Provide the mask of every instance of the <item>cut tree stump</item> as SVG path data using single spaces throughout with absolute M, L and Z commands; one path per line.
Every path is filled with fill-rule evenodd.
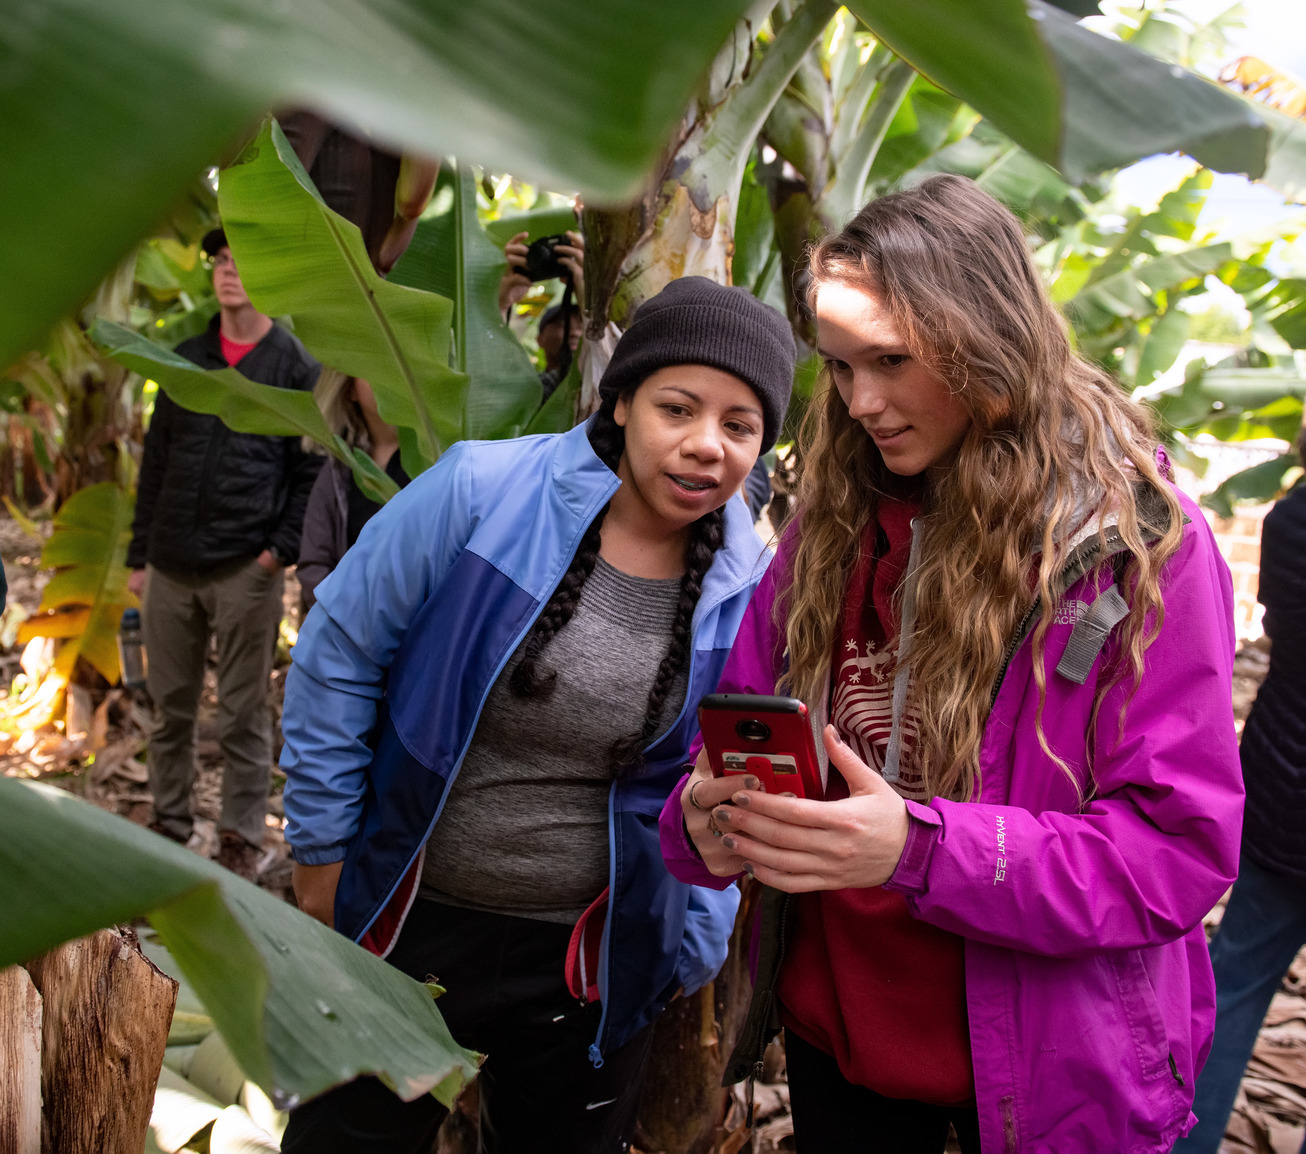
M 142 955 L 134 931 L 126 928 L 101 931 L 64 945 L 27 964 L 44 1004 L 42 1035 L 41 1082 L 43 1100 L 42 1147 L 44 1154 L 94 1150 L 98 1154 L 139 1154 L 143 1148 L 178 985 Z
M 16 1154 L 41 1154 L 41 1041 L 42 999 L 26 970 L 18 965 L 0 971 L 0 1151 Z

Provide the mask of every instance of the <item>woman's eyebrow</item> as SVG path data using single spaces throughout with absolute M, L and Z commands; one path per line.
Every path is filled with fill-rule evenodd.
M 702 397 L 697 393 L 682 386 L 669 384 L 662 387 L 669 393 L 678 393 L 695 403 L 702 404 Z M 741 403 L 727 407 L 727 412 L 742 411 L 761 416 L 763 411 L 760 404 Z
M 886 354 L 901 355 L 907 350 L 904 344 L 885 344 L 873 343 L 857 346 L 855 352 L 860 354 L 873 356 Z M 816 351 L 818 355 L 831 360 L 842 360 L 843 358 L 829 352 L 818 344 Z

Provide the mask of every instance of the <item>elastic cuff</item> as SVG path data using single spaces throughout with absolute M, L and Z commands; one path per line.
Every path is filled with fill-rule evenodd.
M 702 855 L 689 833 L 687 825 L 687 821 L 682 812 L 681 821 L 681 837 L 688 849 L 697 860 L 701 862 L 703 861 Z
M 346 854 L 346 848 L 344 844 L 332 846 L 320 847 L 291 847 L 291 854 L 294 861 L 298 864 L 313 866 L 327 865 L 342 861 Z
M 939 814 L 930 807 L 911 801 L 905 801 L 909 818 L 909 831 L 899 863 L 888 881 L 884 883 L 886 889 L 909 894 L 922 894 L 926 892 L 928 870 L 933 851 L 942 829 L 942 820 Z

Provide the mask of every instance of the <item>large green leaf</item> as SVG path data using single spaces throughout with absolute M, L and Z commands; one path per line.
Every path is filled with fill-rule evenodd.
M 406 1100 L 431 1091 L 447 1105 L 476 1069 L 475 1056 L 453 1043 L 429 989 L 270 894 L 173 843 L 56 788 L 0 777 L 0 909 L 0 966 L 11 964 L 101 927 L 146 916 L 200 998 L 242 1069 L 282 1108 L 363 1073 L 374 1073 Z
M 1284 278 L 1266 294 L 1265 303 L 1273 329 L 1294 349 L 1306 349 L 1306 280 Z
M 252 303 L 267 315 L 292 315 L 298 337 L 322 363 L 370 381 L 383 420 L 415 430 L 422 461 L 403 460 L 411 477 L 436 460 L 445 446 L 462 437 L 467 378 L 449 369 L 450 300 L 385 281 L 373 270 L 359 229 L 326 206 L 276 123 L 268 122 L 239 160 L 220 175 L 219 197 L 225 231 Z
M 1264 183 L 1288 198 L 1300 203 L 1306 203 L 1306 120 L 1288 116 L 1273 108 L 1255 104 L 1256 112 L 1267 121 L 1271 134 L 1268 162 L 1262 179 Z
M 1054 164 L 1059 159 L 1061 90 L 1058 75 L 1022 0 L 993 0 L 979 5 L 971 0 L 916 0 L 910 3 L 886 3 L 882 0 L 853 0 L 847 5 L 882 41 L 941 88 L 968 102 L 1030 151 Z
M 1073 297 L 1070 310 L 1091 327 L 1098 327 L 1107 318 L 1120 317 L 1141 318 L 1149 315 L 1157 309 L 1152 294 L 1201 277 L 1221 267 L 1233 258 L 1230 243 L 1202 246 L 1141 260 L 1101 279 L 1092 280 Z
M 541 387 L 532 362 L 498 311 L 497 286 L 508 264 L 500 246 L 477 221 L 475 181 L 469 165 L 444 165 L 430 208 L 418 225 L 409 248 L 390 274 L 391 282 L 447 296 L 453 301 L 454 366 L 468 377 L 464 435 L 471 438 L 493 438 L 517 435 L 540 405 Z M 574 217 L 569 221 L 550 210 L 550 216 L 527 215 L 529 221 L 574 227 Z M 531 223 L 506 233 L 505 240 L 517 231 L 531 231 Z
M 1130 46 L 1095 33 L 1043 0 L 1031 0 L 1031 8 L 1056 67 L 1063 93 L 1060 150 L 1051 157 L 1030 149 L 1055 165 L 1074 183 L 1093 173 L 1118 168 L 1155 153 L 1183 151 L 1215 171 L 1245 173 L 1254 178 L 1264 173 L 1269 142 L 1267 123 L 1255 107 L 1192 72 L 1154 58 Z M 1029 147 L 1015 132 L 1008 133 Z
M 1190 322 L 1190 315 L 1178 308 L 1171 308 L 1155 319 L 1141 350 L 1135 381 L 1136 386 L 1148 386 L 1174 363 L 1188 337 Z
M 1283 489 L 1290 472 L 1298 469 L 1300 463 L 1296 453 L 1291 451 L 1274 459 L 1241 471 L 1228 478 L 1213 492 L 1203 497 L 1201 503 L 1221 516 L 1228 517 L 1233 515 L 1233 504 L 1237 501 L 1251 500 L 1261 503 L 1274 499 Z
M 942 88 L 964 100 L 1024 148 L 1059 169 L 1072 182 L 1158 152 L 1183 150 L 1214 169 L 1260 176 L 1265 169 L 1269 132 L 1256 108 L 1187 70 L 1161 62 L 1123 43 L 1095 34 L 1058 8 L 1036 0 L 1000 0 L 978 5 L 971 0 L 918 0 L 910 4 L 855 0 L 848 5 L 887 45 Z
M 278 436 L 308 437 L 351 467 L 360 486 L 377 502 L 385 502 L 399 490 L 394 481 L 363 451 L 348 445 L 328 427 L 311 393 L 256 383 L 232 368 L 205 371 L 177 353 L 157 345 L 129 329 L 112 322 L 97 320 L 90 336 L 118 362 L 147 378 L 156 381 L 177 404 L 189 410 L 215 415 L 236 432 Z
M 64 680 L 71 677 L 78 657 L 84 658 L 112 684 L 120 678 L 116 636 L 124 608 L 138 604 L 135 596 L 126 589 L 129 572 L 125 565 L 134 505 L 132 495 L 109 481 L 80 489 L 54 514 L 52 534 L 41 553 L 41 565 L 57 570 L 43 589 L 38 614 L 23 623 L 19 631 L 20 642 L 37 635 L 65 638 L 56 656 L 56 669 Z
M 0 365 L 6 365 L 81 301 L 221 153 L 268 107 L 308 106 L 388 143 L 432 155 L 457 154 L 561 188 L 580 187 L 593 197 L 620 198 L 633 192 L 673 131 L 688 98 L 748 0 L 610 0 L 598 6 L 584 0 L 387 0 L 225 0 L 221 3 L 169 0 L 44 0 L 6 5 L 0 26 L 0 212 L 6 242 L 0 246 L 0 283 L 24 286 L 0 311 Z
M 958 125 L 958 114 L 963 108 L 961 101 L 940 89 L 925 78 L 918 77 L 898 111 L 877 154 L 868 178 L 870 182 L 889 186 L 961 134 L 963 125 Z M 976 115 L 966 110 L 966 118 L 972 122 Z

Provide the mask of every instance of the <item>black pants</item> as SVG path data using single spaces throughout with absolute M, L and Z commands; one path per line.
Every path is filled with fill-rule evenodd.
M 602 1067 L 595 1070 L 586 1053 L 599 1032 L 600 1005 L 582 1005 L 565 989 L 564 962 L 571 926 L 460 909 L 420 899 L 414 903 L 389 962 L 419 981 L 433 976 L 448 989 L 438 1004 L 454 1038 L 462 1045 L 489 1055 L 478 1076 L 481 1108 L 481 1150 L 487 1154 L 617 1154 L 628 1147 L 635 1123 L 652 1030 L 648 1027 L 619 1050 L 605 1054 Z M 361 1078 L 331 1091 L 293 1111 L 281 1148 L 285 1154 L 426 1154 L 447 1111 L 429 1094 L 405 1104 L 375 1078 Z
M 785 1030 L 785 1051 L 797 1154 L 943 1154 L 950 1126 L 955 1129 L 963 1154 L 981 1154 L 977 1112 L 975 1106 L 940 1106 L 918 1101 L 886 1098 L 867 1088 L 846 1081 L 834 1058 L 799 1038 L 792 1030 Z

